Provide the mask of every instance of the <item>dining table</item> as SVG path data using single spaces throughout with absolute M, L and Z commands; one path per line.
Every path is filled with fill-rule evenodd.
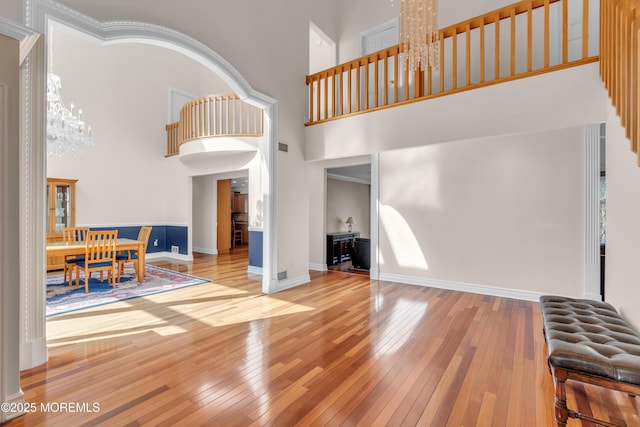
M 145 242 L 140 240 L 125 238 L 117 238 L 116 243 L 116 252 L 131 250 L 137 251 L 138 256 L 137 269 L 136 271 L 138 282 L 143 282 L 145 275 L 145 249 L 144 251 Z M 54 256 L 81 255 L 85 255 L 85 243 L 81 241 L 79 242 L 53 242 L 47 243 L 46 247 L 47 257 Z

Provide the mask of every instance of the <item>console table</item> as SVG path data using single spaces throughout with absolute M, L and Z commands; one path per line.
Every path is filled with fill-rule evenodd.
M 336 232 L 327 234 L 327 265 L 333 265 L 350 260 L 352 251 L 354 246 L 355 239 L 360 236 L 360 232 Z

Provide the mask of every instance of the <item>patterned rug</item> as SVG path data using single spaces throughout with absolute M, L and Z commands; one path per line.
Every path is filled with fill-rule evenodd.
M 126 265 L 120 281 L 114 289 L 106 279 L 106 272 L 104 282 L 100 282 L 98 273 L 94 272 L 89 281 L 89 294 L 85 293 L 84 283 L 81 279 L 79 288 L 70 287 L 63 280 L 63 272 L 48 275 L 46 287 L 47 292 L 46 309 L 46 317 L 96 306 L 167 291 L 203 283 L 210 282 L 210 280 L 177 272 L 154 266 L 146 265 L 146 274 L 143 283 L 139 283 L 132 265 Z M 74 285 L 76 281 L 74 273 Z

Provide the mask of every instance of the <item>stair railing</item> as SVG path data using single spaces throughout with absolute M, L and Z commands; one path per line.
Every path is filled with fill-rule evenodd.
M 601 4 L 600 57 L 600 72 L 613 105 L 626 132 L 626 137 L 630 140 L 631 150 L 638 155 L 638 165 L 640 166 L 640 20 L 640 0 L 602 0 Z

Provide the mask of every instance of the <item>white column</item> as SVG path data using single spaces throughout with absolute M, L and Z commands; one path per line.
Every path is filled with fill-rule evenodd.
M 585 142 L 585 292 L 585 298 L 597 300 L 601 300 L 600 283 L 600 248 L 599 244 L 600 236 L 599 194 L 600 178 L 600 124 L 585 126 L 584 138 Z
M 19 251 L 20 239 L 18 227 L 20 214 L 19 207 L 19 191 L 17 183 L 20 179 L 19 170 L 19 98 L 19 37 L 16 33 L 17 28 L 4 20 L 0 20 L 0 55 L 2 59 L 0 66 L 0 403 L 21 403 L 25 400 L 20 386 L 19 365 L 19 325 L 20 311 L 19 307 L 20 287 Z M 0 423 L 21 414 L 0 410 Z M 9 36 L 5 34 L 16 34 L 16 36 Z
M 262 166 L 261 180 L 263 208 L 264 212 L 263 219 L 263 265 L 262 292 L 268 294 L 276 292 L 278 283 L 277 274 L 277 214 L 276 210 L 277 200 L 277 167 L 278 145 L 277 131 L 278 113 L 277 103 L 273 101 L 265 110 L 265 144 L 261 146 Z
M 20 324 L 20 369 L 24 370 L 45 363 L 48 357 L 46 343 L 45 314 L 46 289 L 44 285 L 46 280 L 46 253 L 44 248 L 46 212 L 45 206 L 46 176 L 45 117 L 44 102 L 46 98 L 45 77 L 45 48 L 42 36 L 27 55 L 21 69 L 22 74 L 21 115 L 20 126 L 21 130 L 20 167 L 20 265 L 21 269 L 20 304 L 21 309 Z
M 370 222 L 371 231 L 370 252 L 371 256 L 370 265 L 370 279 L 374 280 L 378 280 L 380 271 L 379 266 L 379 250 L 378 246 L 379 242 L 379 153 L 371 155 L 371 185 L 370 189 L 371 193 L 371 224 Z

